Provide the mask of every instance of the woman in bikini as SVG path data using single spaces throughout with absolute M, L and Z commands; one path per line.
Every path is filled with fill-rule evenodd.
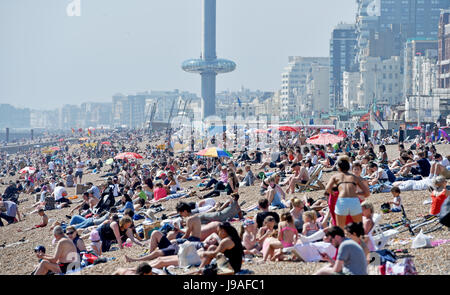
M 339 173 L 331 177 L 326 187 L 325 194 L 328 197 L 331 192 L 332 194 L 332 189 L 335 185 L 339 192 L 338 198 L 336 203 L 335 212 L 337 225 L 343 229 L 346 223 L 346 219 L 347 215 L 351 215 L 353 222 L 358 223 L 362 221 L 362 210 L 357 192 L 357 188 L 361 188 L 361 196 L 366 198 L 370 195 L 370 191 L 367 185 L 358 177 L 353 174 L 349 173 L 350 165 L 348 157 L 340 157 L 337 162 L 338 169 Z

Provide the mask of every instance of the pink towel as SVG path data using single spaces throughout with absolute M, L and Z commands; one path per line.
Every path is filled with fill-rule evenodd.
M 435 240 L 431 242 L 431 245 L 434 247 L 438 246 L 442 244 L 450 243 L 450 240 L 446 240 L 438 239 L 440 240 Z

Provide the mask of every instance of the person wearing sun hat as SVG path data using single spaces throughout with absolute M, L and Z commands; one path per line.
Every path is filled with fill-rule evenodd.
M 243 221 L 240 232 L 240 237 L 242 241 L 242 245 L 244 246 L 244 254 L 249 255 L 259 255 L 261 254 L 260 249 L 261 248 L 256 238 L 257 230 L 257 226 L 256 222 L 252 219 L 247 218 Z
M 97 230 L 95 229 L 91 231 L 89 239 L 90 239 L 91 243 L 90 247 L 93 252 L 98 256 L 101 256 L 102 254 L 102 242 L 99 234 Z

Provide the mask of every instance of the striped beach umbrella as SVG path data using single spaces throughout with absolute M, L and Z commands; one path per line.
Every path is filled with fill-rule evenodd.
M 210 147 L 212 148 L 207 148 L 198 152 L 196 155 L 200 156 L 209 157 L 213 157 L 217 158 L 218 157 L 224 157 L 229 158 L 233 156 L 227 151 L 222 149 L 219 149 L 215 147 Z
M 143 157 L 139 154 L 132 152 L 123 152 L 125 153 L 120 153 L 113 158 L 115 159 L 142 159 Z
M 309 138 L 305 141 L 309 144 L 318 145 L 334 144 L 339 142 L 343 140 L 345 138 L 328 133 L 322 133 L 317 135 L 316 135 Z

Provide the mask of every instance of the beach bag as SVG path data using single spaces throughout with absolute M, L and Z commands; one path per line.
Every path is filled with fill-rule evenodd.
M 90 253 L 83 253 L 82 260 L 86 265 L 89 265 L 94 264 L 94 263 L 98 258 L 99 257 L 94 254 Z
M 440 211 L 439 219 L 440 223 L 444 225 L 445 226 L 450 227 L 450 196 L 449 198 L 448 196 L 442 205 Z
M 178 257 L 179 261 L 179 265 L 180 267 L 184 267 L 192 265 L 200 265 L 201 263 L 201 259 L 197 252 L 195 245 L 195 244 L 188 241 L 187 241 L 180 245 L 179 246 Z
M 386 262 L 386 275 L 416 275 L 418 274 L 413 261 L 412 258 L 404 258 L 395 263 L 393 263 L 389 261 Z

